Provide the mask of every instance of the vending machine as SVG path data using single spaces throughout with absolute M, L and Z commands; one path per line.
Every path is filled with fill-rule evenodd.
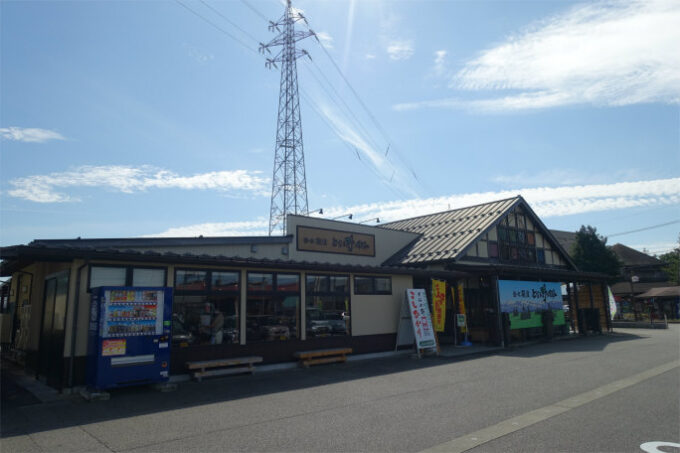
M 169 374 L 172 304 L 172 289 L 165 287 L 100 287 L 92 289 L 89 324 L 87 386 L 91 388 L 100 390 L 118 387 L 163 382 L 168 380 Z

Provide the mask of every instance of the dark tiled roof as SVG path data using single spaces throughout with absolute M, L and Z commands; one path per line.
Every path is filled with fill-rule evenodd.
M 498 222 L 506 212 L 516 205 L 523 198 L 515 197 L 508 199 L 437 213 L 384 224 L 379 227 L 419 233 L 422 235 L 412 246 L 390 259 L 388 263 L 412 264 L 448 260 L 455 260 L 462 256 L 467 248 L 484 232 Z
M 643 253 L 619 243 L 618 243 L 610 247 L 612 249 L 624 266 L 635 266 L 658 265 L 662 264 L 661 261 L 656 258 Z
M 50 247 L 59 246 L 74 248 L 114 248 L 118 249 L 126 247 L 152 247 L 177 246 L 233 245 L 266 244 L 289 244 L 292 240 L 292 235 L 286 236 L 260 236 L 238 237 L 206 237 L 202 236 L 194 237 L 175 237 L 171 238 L 161 237 L 115 238 L 105 238 L 83 239 L 79 238 L 71 239 L 36 239 L 28 245 L 35 246 L 46 246 Z
M 0 248 L 0 257 L 3 261 L 0 266 L 0 275 L 6 276 L 17 270 L 22 266 L 35 260 L 56 261 L 66 261 L 77 258 L 88 259 L 147 262 L 180 264 L 227 266 L 232 267 L 273 268 L 308 270 L 315 270 L 409 275 L 425 275 L 440 276 L 444 278 L 468 276 L 465 272 L 453 270 L 447 271 L 426 271 L 422 269 L 403 267 L 337 264 L 329 262 L 307 261 L 294 261 L 286 259 L 249 258 L 245 257 L 201 254 L 144 251 L 134 250 L 122 250 L 114 248 L 77 247 L 61 244 L 44 244 L 36 245 L 32 243 L 27 245 L 4 247 Z
M 557 230 L 549 230 L 555 238 L 566 252 L 571 256 L 571 249 L 573 245 L 576 241 L 576 233 L 567 231 Z

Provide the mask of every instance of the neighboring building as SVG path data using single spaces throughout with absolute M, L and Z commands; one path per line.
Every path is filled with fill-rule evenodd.
M 169 286 L 174 291 L 170 372 L 184 374 L 186 361 L 252 355 L 262 356 L 265 363 L 290 361 L 296 351 L 344 346 L 360 353 L 394 350 L 403 296 L 406 288 L 431 288 L 432 279 L 446 281 L 446 323 L 440 342 L 454 344 L 463 338 L 454 316 L 463 310 L 467 317 L 467 331 L 472 341 L 502 345 L 499 283 L 520 281 L 529 288 L 564 283 L 570 288 L 569 299 L 574 319 L 581 309 L 599 310 L 601 319 L 597 326 L 580 326 L 579 331 L 609 327 L 602 274 L 579 272 L 563 248 L 521 197 L 384 224 L 378 227 L 293 215 L 287 217 L 287 236 L 40 240 L 0 249 L 2 276 L 12 276 L 8 297 L 9 315 L 13 318 L 11 347 L 34 374 L 58 389 L 83 384 L 87 359 L 88 318 L 91 289 L 100 286 Z M 513 339 L 541 335 L 541 327 L 513 329 Z M 204 328 L 221 315 L 222 331 L 218 338 Z
M 619 316 L 624 317 L 628 316 L 637 319 L 643 314 L 647 314 L 650 308 L 644 305 L 644 298 L 638 298 L 638 296 L 653 289 L 674 286 L 663 269 L 664 263 L 657 258 L 624 245 L 619 243 L 608 247 L 614 252 L 621 263 L 620 273 L 616 282 L 611 285 L 611 289 L 617 303 L 620 307 Z M 576 240 L 576 233 L 556 230 L 551 230 L 564 249 L 571 252 L 571 248 Z

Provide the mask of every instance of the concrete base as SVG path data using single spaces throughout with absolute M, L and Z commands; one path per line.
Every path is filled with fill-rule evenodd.
M 97 391 L 88 389 L 84 389 L 79 393 L 85 400 L 90 401 L 101 401 L 110 399 L 110 393 L 102 391 Z
M 662 321 L 653 323 L 642 321 L 612 321 L 612 328 L 632 328 L 655 329 L 668 329 L 668 324 Z

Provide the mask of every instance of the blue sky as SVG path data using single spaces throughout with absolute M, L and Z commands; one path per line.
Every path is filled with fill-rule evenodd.
M 584 224 L 593 225 L 610 240 L 659 254 L 676 246 L 680 229 L 680 77 L 680 3 L 673 1 L 615 2 L 300 0 L 293 5 L 303 11 L 321 43 L 309 38 L 301 43 L 313 59 L 298 61 L 309 204 L 311 209 L 323 208 L 326 218 L 353 212 L 355 221 L 379 217 L 383 222 L 522 194 L 550 228 L 574 231 Z M 227 235 L 250 235 L 267 233 L 280 73 L 266 67 L 256 48 L 274 37 L 262 16 L 275 20 L 284 13 L 278 0 L 185 1 L 1 2 L 0 245 L 22 244 L 36 238 Z

